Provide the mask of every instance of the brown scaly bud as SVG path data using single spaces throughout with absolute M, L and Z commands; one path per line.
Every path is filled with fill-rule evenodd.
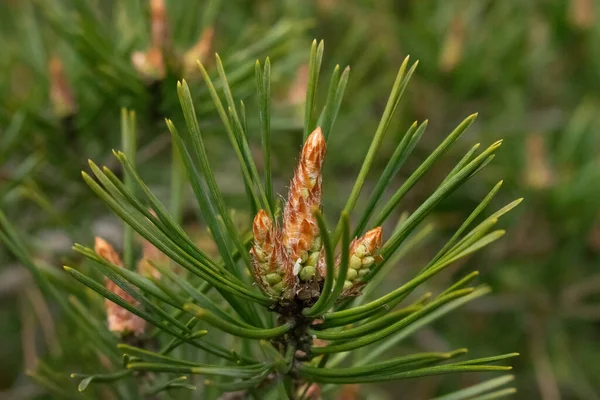
M 60 118 L 64 118 L 74 114 L 76 110 L 74 95 L 70 85 L 65 74 L 62 61 L 57 57 L 52 57 L 49 62 L 50 92 L 50 99 L 56 116 Z
M 199 74 L 199 71 L 197 63 L 199 61 L 206 65 L 206 61 L 213 46 L 214 34 L 214 27 L 207 27 L 202 33 L 199 39 L 194 46 L 189 49 L 183 56 L 183 73 L 185 77 L 193 76 Z
M 365 283 L 363 279 L 370 271 L 372 266 L 381 261 L 382 257 L 377 253 L 382 244 L 382 228 L 378 227 L 369 231 L 363 236 L 359 238 L 355 238 L 350 245 L 349 254 L 349 266 L 342 293 L 342 297 L 355 296 L 360 295 L 360 289 Z
M 151 43 L 150 48 L 146 51 L 136 51 L 132 53 L 131 60 L 133 66 L 142 78 L 148 82 L 152 82 L 161 80 L 166 76 L 165 59 L 165 53 L 168 49 L 169 28 L 168 28 L 166 10 L 164 0 L 150 0 L 151 39 Z
M 161 276 L 160 272 L 151 264 L 151 262 L 156 264 L 163 265 L 168 265 L 169 258 L 152 244 L 146 240 L 142 240 L 142 258 L 139 260 L 137 265 L 138 273 L 143 276 L 148 277 L 160 278 Z
M 139 51 L 132 52 L 131 60 L 132 64 L 135 69 L 143 79 L 149 82 L 159 81 L 164 78 L 166 71 L 164 61 L 163 53 L 161 49 L 156 47 L 152 47 L 147 52 Z
M 167 19 L 166 9 L 164 0 L 150 0 L 151 35 L 152 41 L 152 46 L 163 50 L 167 45 L 169 34 Z
M 306 139 L 295 174 L 291 182 L 287 202 L 284 209 L 284 213 L 282 242 L 288 259 L 293 266 L 293 274 L 299 278 L 300 282 L 316 281 L 319 277 L 318 265 L 321 254 L 322 243 L 314 214 L 321 207 L 322 195 L 321 185 L 322 181 L 321 171 L 326 151 L 326 144 L 320 126 Z
M 293 292 L 294 278 L 292 274 L 291 265 L 285 258 L 285 254 L 281 245 L 281 234 L 269 216 L 264 210 L 260 210 L 255 217 L 253 223 L 254 244 L 250 252 L 253 263 L 253 272 L 257 282 L 264 292 L 273 297 L 278 297 L 288 298 L 293 296 Z
M 139 317 L 133 314 L 107 299 L 105 299 L 105 306 L 107 317 L 108 327 L 110 331 L 117 332 L 121 334 L 126 334 L 130 333 L 138 336 L 144 333 L 145 325 L 145 321 Z M 111 245 L 101 238 L 95 237 L 95 252 L 101 257 L 113 264 L 122 267 L 122 263 L 119 256 Z M 137 301 L 112 281 L 106 278 L 105 283 L 106 288 L 132 305 L 138 306 L 140 304 Z

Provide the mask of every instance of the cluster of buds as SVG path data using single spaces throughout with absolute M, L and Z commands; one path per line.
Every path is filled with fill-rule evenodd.
M 164 0 L 153 0 L 149 1 L 151 29 L 151 42 L 149 48 L 145 51 L 136 51 L 131 54 L 131 63 L 141 77 L 145 80 L 151 83 L 164 79 L 167 71 L 166 65 L 171 66 L 172 57 L 171 34 L 170 36 L 167 14 Z M 214 36 L 214 28 L 210 26 L 204 29 L 197 42 L 175 61 L 181 66 L 183 76 L 189 77 L 198 73 L 197 60 L 205 61 L 212 47 Z
M 314 215 L 315 211 L 320 210 L 322 201 L 322 167 L 326 151 L 326 144 L 320 128 L 317 128 L 307 139 L 302 150 L 296 171 L 290 185 L 288 196 L 283 215 L 283 224 L 282 241 L 287 261 L 293 265 L 292 274 L 300 280 L 297 295 L 302 298 L 317 297 L 319 292 L 318 282 L 324 275 L 324 269 L 319 268 L 319 261 L 322 256 L 322 241 L 319 235 L 319 229 Z
M 109 330 L 123 335 L 132 334 L 136 336 L 142 335 L 145 329 L 146 321 L 142 319 L 109 300 L 105 298 L 105 308 L 107 316 L 107 321 Z M 123 267 L 122 262 L 118 254 L 111 245 L 102 238 L 95 237 L 95 252 L 101 257 L 116 266 Z M 108 290 L 115 294 L 134 306 L 139 306 L 139 302 L 108 278 L 105 278 L 105 285 Z
M 270 296 L 289 300 L 295 297 L 302 300 L 307 300 L 319 297 L 326 271 L 324 250 L 314 211 L 320 211 L 322 202 L 322 167 L 326 151 L 326 143 L 320 128 L 317 128 L 308 138 L 303 147 L 295 173 L 291 182 L 287 201 L 284 208 L 282 228 L 278 227 L 263 209 L 256 216 L 253 224 L 254 242 L 251 253 L 255 278 L 262 289 Z M 358 296 L 360 288 L 363 284 L 362 279 L 380 258 L 376 253 L 381 245 L 381 227 L 368 231 L 364 236 L 353 241 L 350 250 L 350 265 L 342 296 Z
M 369 231 L 363 236 L 352 241 L 349 252 L 349 266 L 343 288 L 342 296 L 355 296 L 360 294 L 360 289 L 364 284 L 363 278 L 371 272 L 371 267 L 382 260 L 382 257 L 376 253 L 382 245 L 382 228 L 378 227 Z M 339 260 L 337 264 L 339 267 Z
M 289 270 L 289 265 L 283 262 L 284 258 L 284 253 L 281 244 L 280 232 L 274 224 L 272 220 L 263 209 L 257 213 L 253 223 L 254 244 L 250 252 L 254 261 L 253 270 L 255 276 L 258 283 L 267 294 L 273 297 L 291 297 L 291 292 L 284 293 L 285 290 L 290 288 L 292 276 Z

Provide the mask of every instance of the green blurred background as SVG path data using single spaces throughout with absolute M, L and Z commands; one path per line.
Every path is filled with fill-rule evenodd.
M 74 240 L 88 244 L 95 234 L 120 242 L 121 225 L 84 185 L 79 175 L 89 158 L 110 164 L 111 149 L 120 147 L 120 107 L 136 110 L 139 128 L 139 169 L 159 195 L 168 193 L 170 143 L 162 118 L 181 119 L 174 83 L 183 76 L 190 82 L 202 121 L 208 128 L 210 150 L 220 182 L 233 207 L 244 193 L 206 90 L 185 56 L 201 58 L 211 69 L 214 51 L 221 55 L 237 97 L 246 100 L 250 116 L 255 115 L 253 69 L 255 59 L 271 55 L 273 66 L 274 162 L 278 193 L 283 194 L 301 142 L 304 88 L 309 45 L 313 38 L 324 39 L 326 48 L 321 78 L 326 84 L 334 65 L 351 66 L 350 80 L 328 152 L 325 179 L 326 209 L 333 211 L 343 206 L 382 112 L 398 66 L 407 54 L 420 61 L 376 165 L 381 172 L 400 136 L 414 120 L 430 120 L 427 133 L 396 181 L 401 182 L 465 115 L 480 112 L 475 125 L 414 190 L 397 213 L 415 208 L 439 183 L 447 170 L 475 143 L 487 144 L 503 137 L 503 147 L 491 165 L 439 208 L 429 223 L 433 229 L 388 281 L 388 290 L 420 268 L 495 183 L 503 178 L 504 186 L 494 202 L 498 207 L 519 196 L 526 200 L 508 219 L 506 238 L 457 266 L 436 283 L 443 287 L 455 277 L 476 268 L 495 293 L 417 334 L 416 347 L 438 351 L 468 345 L 475 353 L 521 352 L 515 363 L 517 399 L 600 399 L 600 133 L 600 2 L 596 0 L 431 0 L 211 1 L 167 0 L 164 69 L 151 63 L 153 16 L 146 1 L 0 0 L 0 201 L 6 214 L 24 232 L 37 257 L 57 269 L 74 256 L 69 247 Z M 68 331 L 22 267 L 0 247 L 0 399 L 46 398 L 45 391 L 23 373 L 38 368 L 36 359 L 52 359 Z M 362 389 L 362 397 L 428 399 L 444 387 L 458 387 L 469 382 L 438 378 Z M 65 370 L 78 363 L 77 348 L 68 347 L 62 360 Z M 132 62 L 133 53 L 147 57 L 141 64 Z M 319 96 L 323 104 L 327 85 L 321 85 Z M 258 132 L 251 141 L 259 148 Z M 248 126 L 258 126 L 252 117 Z

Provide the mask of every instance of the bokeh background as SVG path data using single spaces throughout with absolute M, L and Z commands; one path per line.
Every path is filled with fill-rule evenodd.
M 505 182 L 494 203 L 498 207 L 519 196 L 526 199 L 503 223 L 509 233 L 501 241 L 456 266 L 435 283 L 441 287 L 476 267 L 495 293 L 418 333 L 412 345 L 423 349 L 438 350 L 467 346 L 479 355 L 520 351 L 515 363 L 517 399 L 600 399 L 600 133 L 600 3 L 596 0 L 540 0 L 518 1 L 418 0 L 208 1 L 166 0 L 161 64 L 154 60 L 156 18 L 146 1 L 0 0 L 0 205 L 52 276 L 61 280 L 60 265 L 77 258 L 69 248 L 74 241 L 88 243 L 99 234 L 119 244 L 123 226 L 84 184 L 79 175 L 88 158 L 113 166 L 110 149 L 120 147 L 120 107 L 135 109 L 138 123 L 138 168 L 159 195 L 170 192 L 170 142 L 162 117 L 182 120 L 174 83 L 183 76 L 190 82 L 200 116 L 209 135 L 208 144 L 221 186 L 233 208 L 245 194 L 209 97 L 192 62 L 200 57 L 210 70 L 215 51 L 221 55 L 237 97 L 246 101 L 250 116 L 254 115 L 254 61 L 271 55 L 273 67 L 273 122 L 275 178 L 279 193 L 283 194 L 301 141 L 308 50 L 313 37 L 326 41 L 321 80 L 326 83 L 335 64 L 351 67 L 350 78 L 328 153 L 325 175 L 326 207 L 333 212 L 342 208 L 374 132 L 399 65 L 407 54 L 420 61 L 371 177 L 374 182 L 401 135 L 414 120 L 430 120 L 425 136 L 397 179 L 399 184 L 466 115 L 480 112 L 475 125 L 413 191 L 397 212 L 414 209 L 436 186 L 447 171 L 475 143 L 488 144 L 503 137 L 503 147 L 489 167 L 439 207 L 425 225 L 422 239 L 386 281 L 389 289 L 420 268 L 500 178 Z M 63 398 L 40 384 L 87 362 L 76 341 L 69 343 L 72 327 L 62 326 L 60 314 L 9 252 L 0 247 L 0 399 Z M 359 398 L 428 399 L 443 389 L 467 384 L 455 378 L 434 379 L 362 388 Z M 207 236 L 192 214 L 192 201 L 183 203 L 184 219 L 201 240 Z M 327 86 L 320 86 L 319 99 L 324 102 Z M 258 132 L 252 141 L 260 149 Z M 248 126 L 258 126 L 252 116 Z

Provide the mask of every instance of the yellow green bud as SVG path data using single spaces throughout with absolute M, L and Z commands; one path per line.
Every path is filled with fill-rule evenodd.
M 369 256 L 362 258 L 362 266 L 365 267 L 369 267 L 374 264 L 375 259 L 374 258 L 374 257 Z
M 307 251 L 302 251 L 299 256 L 299 259 L 300 257 L 302 263 L 306 262 L 307 259 L 309 255 Z
M 310 250 L 312 252 L 316 252 L 320 250 L 322 245 L 322 241 L 320 236 L 316 236 L 313 240 Z
M 350 281 L 352 281 L 357 277 L 358 273 L 355 269 L 348 269 L 347 275 L 346 279 Z
M 266 275 L 266 279 L 269 284 L 272 285 L 276 284 L 282 281 L 282 279 L 280 275 L 276 273 L 273 273 Z
M 320 253 L 318 252 L 314 252 L 312 253 L 311 253 L 306 262 L 307 267 L 308 266 L 312 266 L 316 267 L 318 263 L 320 255 Z
M 362 244 L 355 247 L 354 254 L 360 258 L 361 258 L 366 255 L 367 251 L 365 246 Z
M 255 247 L 255 249 L 254 253 L 259 262 L 265 262 L 266 260 L 266 256 L 264 252 L 258 247 Z
M 352 255 L 350 259 L 349 264 L 350 269 L 352 269 L 357 270 L 361 268 L 362 264 L 362 262 L 360 258 L 355 255 Z
M 284 288 L 284 283 L 282 282 L 280 282 L 276 284 L 272 286 L 271 285 L 271 289 L 276 292 L 279 293 L 283 292 Z
M 310 280 L 315 274 L 316 270 L 314 266 L 304 266 L 299 273 L 299 278 L 304 281 Z

